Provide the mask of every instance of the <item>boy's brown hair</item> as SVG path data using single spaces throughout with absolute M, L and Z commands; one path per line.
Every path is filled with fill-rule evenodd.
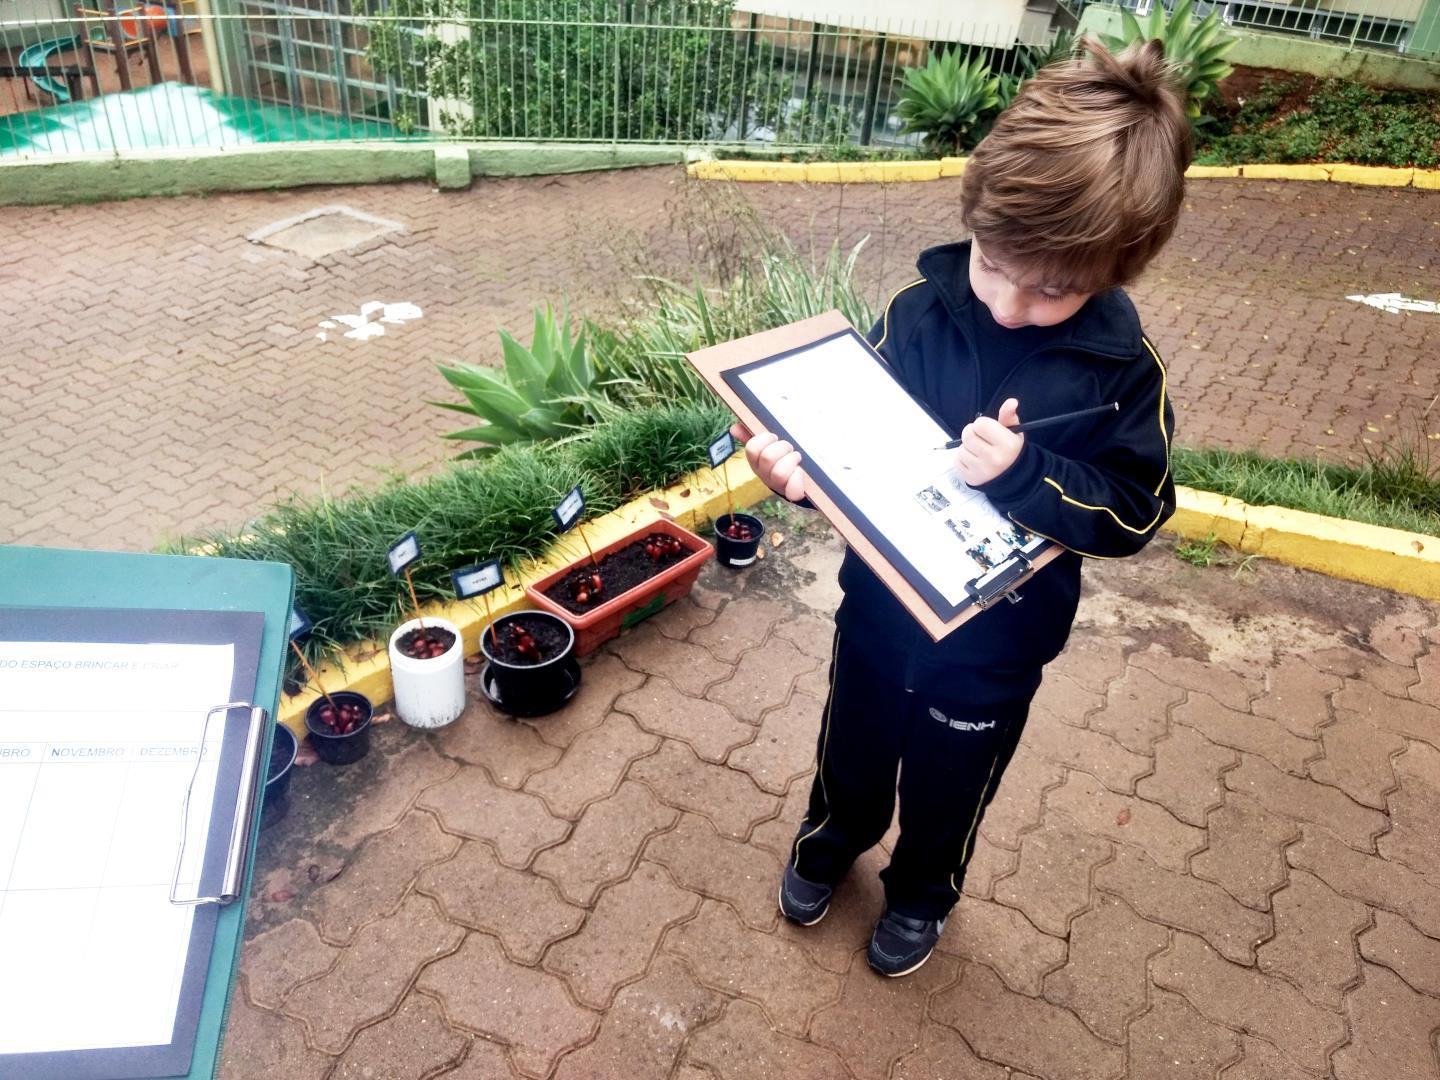
M 1079 57 L 1047 67 L 1028 81 L 969 159 L 962 181 L 962 218 L 989 258 L 1022 275 L 1026 285 L 1062 288 L 1074 292 L 1097 292 L 1135 278 L 1172 235 L 1184 194 L 1184 174 L 1194 153 L 1183 90 L 1178 86 L 1158 40 L 1135 44 L 1116 56 L 1088 38 Z

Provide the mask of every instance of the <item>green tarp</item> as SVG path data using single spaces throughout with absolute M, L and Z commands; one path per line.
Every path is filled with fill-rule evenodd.
M 346 119 L 339 116 L 218 94 L 208 89 L 170 81 L 127 92 L 115 93 L 29 112 L 0 116 L 0 156 L 38 156 L 51 154 L 162 148 L 210 148 L 275 143 L 403 138 L 391 123 Z

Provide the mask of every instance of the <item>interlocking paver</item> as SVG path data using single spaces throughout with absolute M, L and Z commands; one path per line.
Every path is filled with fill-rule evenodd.
M 312 1044 L 331 1053 L 339 1053 L 356 1030 L 388 1015 L 398 1005 L 423 965 L 456 949 L 465 932 L 444 920 L 429 899 L 411 895 L 396 913 L 363 926 L 336 965 L 326 974 L 293 990 L 285 1002 L 284 1013 L 306 1022 Z
M 772 929 L 778 917 L 777 886 L 782 870 L 782 863 L 767 851 L 720 836 L 708 821 L 692 814 L 683 814 L 676 828 L 651 840 L 645 849 L 646 858 L 665 866 L 681 887 L 730 904 L 750 927 L 760 930 Z
M 743 653 L 764 641 L 773 627 L 790 615 L 789 609 L 775 602 L 747 597 L 743 603 L 733 600 L 724 607 L 713 621 L 694 630 L 689 636 L 689 640 L 706 648 L 721 661 L 733 664 L 739 661 Z
M 1070 919 L 1088 906 L 1091 895 L 1091 875 L 1095 867 L 1109 857 L 1111 845 L 1079 828 L 1071 819 L 1053 810 L 1048 812 L 1038 829 L 1023 836 L 1017 872 L 998 881 L 994 888 L 994 898 L 999 902 L 1023 911 L 1033 924 L 1045 933 L 1061 937 L 1067 934 Z
M 393 827 L 401 820 L 418 792 L 455 774 L 459 766 L 442 757 L 429 742 L 409 742 L 392 756 L 386 756 L 375 777 L 367 784 L 366 797 L 355 802 L 350 813 L 339 817 L 323 832 L 322 839 L 343 846 L 353 846 L 365 837 Z
M 1339 1008 L 1344 988 L 1354 980 L 1359 970 L 1355 936 L 1368 925 L 1370 915 L 1364 904 L 1340 896 L 1314 876 L 1298 870 L 1291 872 L 1288 884 L 1271 898 L 1276 934 L 1256 951 L 1260 971 L 1282 975 L 1301 988 L 1312 1001 L 1331 1008 Z
M 1179 996 L 1161 991 L 1154 991 L 1150 1010 L 1130 1023 L 1128 1031 L 1129 1068 L 1132 1075 L 1152 1080 L 1213 1080 L 1219 1067 L 1234 1059 L 1239 1051 L 1240 1040 L 1237 1034 L 1205 1020 Z
M 503 1045 L 485 1038 L 471 1037 L 468 1041 L 468 1048 L 462 1062 L 454 1068 L 440 1075 L 446 1080 L 512 1080 L 520 1075 L 515 1069 Z
M 800 651 L 828 666 L 832 654 L 835 629 L 833 621 L 815 615 L 805 614 L 777 624 L 774 629 L 774 634 L 789 641 L 798 647 Z
M 816 761 L 816 741 L 823 704 L 817 699 L 797 690 L 784 707 L 767 712 L 762 719 L 752 742 L 731 752 L 726 761 L 729 766 L 747 772 L 761 789 L 774 794 L 784 794 L 796 780 L 812 772 Z
M 975 836 L 972 857 L 966 867 L 962 889 L 964 894 L 983 899 L 993 898 L 995 882 L 1014 872 L 1018 865 L 1019 852 L 1002 848 L 992 842 L 981 832 Z
M 587 805 L 611 794 L 636 759 L 653 752 L 661 742 L 659 738 L 641 729 L 630 716 L 613 711 L 600 727 L 583 732 L 571 744 L 558 764 L 531 777 L 524 789 L 533 797 L 538 795 L 551 813 L 573 820 L 578 817 Z
M 1121 678 L 1108 685 L 1105 706 L 1090 717 L 1090 727 L 1111 736 L 1127 749 L 1137 754 L 1149 754 L 1152 744 L 1167 731 L 1167 711 L 1182 701 L 1186 695 L 1183 690 L 1162 682 L 1149 672 L 1137 667 L 1129 667 Z
M 1052 1080 L 1100 1080 L 1122 1074 L 1124 1051 L 1092 1034 L 1073 1013 L 1047 1002 L 1008 991 L 997 975 L 978 964 L 965 965 L 959 984 L 938 994 L 930 1004 L 932 1017 L 957 1029 L 981 1056 Z
M 1333 700 L 1337 710 L 1356 714 L 1383 730 L 1417 740 L 1427 740 L 1432 747 L 1440 743 L 1440 707 L 1385 693 L 1373 685 L 1346 679 L 1344 688 L 1335 694 Z
M 929 997 L 955 981 L 959 965 L 952 958 L 935 956 L 910 978 L 878 980 L 866 965 L 854 964 L 845 978 L 839 1001 L 817 1013 L 810 1026 L 809 1039 L 836 1052 L 858 1080 L 886 1080 L 895 1060 L 920 1048 L 920 1027 Z
M 1244 711 L 1250 707 L 1250 701 L 1260 691 L 1256 681 L 1228 668 L 1186 656 L 1175 656 L 1159 645 L 1151 644 L 1145 648 L 1131 653 L 1127 659 L 1130 666 L 1147 671 L 1169 685 L 1210 694 L 1229 707 Z
M 527 865 L 538 850 L 562 839 L 568 830 L 567 824 L 553 816 L 537 796 L 496 786 L 482 768 L 466 765 L 456 776 L 423 792 L 419 805 L 437 815 L 446 830 L 467 837 L 485 840 L 492 844 L 503 863 L 518 868 Z
M 561 755 L 560 749 L 543 741 L 535 728 L 519 723 L 495 710 L 480 692 L 478 676 L 471 680 L 470 704 L 461 716 L 438 733 L 437 745 L 443 752 L 468 764 L 485 767 L 496 784 L 518 790 L 531 774 L 554 764 Z
M 1436 842 L 1436 824 L 1440 819 L 1440 750 L 1426 743 L 1410 741 L 1405 753 L 1394 761 L 1399 787 L 1388 796 L 1390 830 L 1378 839 L 1377 846 L 1380 854 L 1389 860 L 1399 862 L 1440 882 L 1440 851 Z
M 1303 738 L 1314 738 L 1318 728 L 1329 718 L 1328 695 L 1341 688 L 1341 680 L 1333 674 L 1319 670 L 1299 657 L 1286 657 L 1266 675 L 1266 692 L 1251 705 L 1255 714 L 1277 719 L 1291 733 Z
M 535 730 L 543 740 L 563 750 L 582 734 L 601 725 L 610 713 L 613 703 L 620 694 L 640 686 L 646 676 L 627 667 L 615 656 L 607 652 L 596 655 L 583 664 L 583 692 L 556 714 L 524 722 Z
M 1231 790 L 1224 805 L 1209 815 L 1207 829 L 1208 847 L 1191 859 L 1190 868 L 1193 875 L 1219 884 L 1244 905 L 1263 910 L 1269 908 L 1269 895 L 1286 881 L 1284 847 L 1300 837 L 1301 827 L 1297 822 L 1270 814 L 1260 802 Z
M 323 941 L 313 925 L 304 919 L 293 919 L 262 933 L 247 942 L 241 958 L 241 968 L 251 1000 L 266 1009 L 279 1010 L 288 991 L 298 984 L 329 969 L 340 955 L 340 949 Z
M 1116 1043 L 1125 1039 L 1126 1021 L 1143 1010 L 1146 1003 L 1147 974 L 1146 961 L 1169 943 L 1169 932 L 1163 927 L 1140 918 L 1123 902 L 1101 895 L 1094 906 L 1071 923 L 1068 952 L 1065 966 L 1049 973 L 1044 980 L 1044 996 L 1048 1001 L 1071 1008 L 1097 1034 Z
M 1072 635 L 1065 649 L 1047 668 L 1047 677 L 1058 674 L 1066 676 L 1092 693 L 1104 694 L 1109 684 L 1126 673 L 1126 648 L 1133 643 L 1122 636 L 1110 633 Z
M 1374 925 L 1361 934 L 1358 940 L 1361 955 L 1370 962 L 1390 968 L 1415 990 L 1440 999 L 1440 941 L 1423 935 L 1402 918 L 1387 911 L 1378 910 L 1373 912 Z
M 337 1064 L 329 1080 L 370 1080 L 381 1077 L 391 1080 L 421 1080 L 432 1075 L 436 1068 L 458 1062 L 470 1039 L 447 1026 L 437 1001 L 423 994 L 412 992 L 393 1016 L 361 1031 Z
M 1051 670 L 1046 673 L 1031 705 L 1032 724 L 1036 716 L 1045 715 L 1053 716 L 1068 725 L 1081 728 L 1085 726 L 1087 715 L 1102 706 L 1104 699 L 1100 694 L 1090 691 L 1069 676 Z
M 1240 1058 L 1220 1074 L 1223 1080 L 1308 1080 L 1321 1074 L 1301 1070 L 1280 1050 L 1264 1040 L 1245 1035 L 1241 1039 L 1242 1049 Z
M 1272 934 L 1270 915 L 1248 909 L 1218 885 L 1186 874 L 1173 873 L 1162 868 L 1142 852 L 1122 847 L 1116 849 L 1115 858 L 1096 869 L 1094 879 L 1096 888 L 1116 894 L 1147 919 L 1198 934 L 1227 958 L 1237 963 L 1250 964 L 1254 962 L 1255 946 Z
M 221 1080 L 271 1080 L 278 1076 L 300 1080 L 322 1080 L 332 1065 L 333 1059 L 306 1046 L 302 1025 L 278 1014 L 258 1008 L 239 998 L 232 1003 L 229 1015 L 229 1027 L 218 1074 Z
M 758 1007 L 748 1001 L 730 1001 L 720 1018 L 696 1031 L 685 1048 L 684 1059 L 689 1063 L 701 1065 L 720 1080 L 772 1080 L 776 1077 L 785 1077 L 789 1080 L 842 1080 L 853 1075 L 832 1051 L 775 1030 Z
M 891 1074 L 892 1080 L 1035 1080 L 1028 1075 L 978 1058 L 959 1034 L 949 1026 L 927 1021 L 922 1028 L 919 1048 L 896 1063 Z
M 605 1009 L 618 986 L 643 974 L 666 928 L 694 913 L 701 898 L 677 886 L 658 865 L 642 862 L 631 876 L 601 893 L 581 930 L 550 949 L 543 964 L 546 969 L 565 978 L 577 999 L 592 1008 Z
M 1143 800 L 1111 792 L 1092 777 L 1080 772 L 1069 772 L 1065 784 L 1046 793 L 1046 808 L 1065 813 L 1088 833 L 1141 847 L 1162 865 L 1177 870 L 1185 868 L 1187 855 L 1200 849 L 1205 843 L 1205 832 L 1180 821 L 1162 807 Z
M 689 1033 L 718 1014 L 725 998 L 697 984 L 681 963 L 670 956 L 657 955 L 646 977 L 621 989 L 607 1012 L 595 1041 L 563 1057 L 554 1080 L 598 1080 L 609 1077 L 631 1080 L 667 1080 L 681 1047 Z
M 839 998 L 840 978 L 816 965 L 799 946 L 778 936 L 748 929 L 728 907 L 712 900 L 705 900 L 695 918 L 672 929 L 665 937 L 664 950 L 680 957 L 703 984 L 728 995 L 739 995 L 760 1004 L 778 1029 L 797 1036 L 804 1036 L 813 1013 Z
M 1440 938 L 1440 891 L 1421 875 L 1400 864 L 1356 852 L 1322 830 L 1306 828 L 1301 841 L 1285 849 L 1289 865 L 1310 871 L 1341 894 L 1364 901 L 1371 906 L 1396 911 L 1429 936 Z
M 707 686 L 729 676 L 733 669 L 733 664 L 716 659 L 707 649 L 668 637 L 651 621 L 618 638 L 610 647 L 630 668 L 669 680 L 681 693 L 699 698 Z
M 396 909 L 421 870 L 448 857 L 458 849 L 461 841 L 442 832 L 431 815 L 412 810 L 393 828 L 370 839 L 339 875 L 314 894 L 308 908 L 323 937 L 336 944 L 347 943 L 362 924 Z
M 560 1054 L 590 1039 L 599 1023 L 599 1015 L 572 1002 L 560 978 L 507 960 L 497 941 L 484 933 L 469 933 L 458 951 L 424 969 L 417 986 L 442 1001 L 449 1021 L 510 1046 L 512 1058 L 522 1071 L 533 1076 L 546 1076 Z
M 1230 790 L 1246 793 L 1274 813 L 1317 824 L 1344 840 L 1351 846 L 1364 851 L 1374 851 L 1374 838 L 1388 827 L 1386 815 L 1359 805 L 1337 789 L 1296 777 L 1277 769 L 1264 759 L 1243 753 L 1241 765 L 1224 776 L 1225 784 Z
M 1386 796 L 1398 783 L 1391 760 L 1406 747 L 1402 736 L 1377 730 L 1371 723 L 1343 712 L 1336 721 L 1322 730 L 1320 736 L 1325 756 L 1310 763 L 1310 775 L 1318 781 L 1335 786 L 1361 804 L 1381 809 L 1386 806 Z
M 1212 743 L 1193 728 L 1176 723 L 1169 733 L 1154 745 L 1154 771 L 1138 781 L 1134 789 L 1139 796 L 1164 805 L 1177 819 L 1194 826 L 1204 827 L 1208 811 L 1222 805 L 1225 787 L 1220 774 L 1238 762 L 1239 756 L 1232 750 Z
M 541 852 L 534 864 L 534 871 L 555 882 L 563 895 L 573 903 L 589 906 L 599 889 L 626 876 L 649 838 L 674 824 L 680 813 L 658 802 L 643 784 L 624 780 L 614 795 L 589 805 L 564 843 Z
M 1351 1041 L 1333 1056 L 1335 1080 L 1385 1080 L 1389 1078 L 1433 1076 L 1437 1067 L 1435 1033 L 1440 1027 L 1440 1000 L 1416 992 L 1391 970 L 1366 964 L 1361 984 L 1346 996 L 1345 1007 L 1351 1030 Z
M 756 724 L 766 711 L 784 704 L 796 678 L 817 667 L 821 662 L 803 652 L 785 638 L 773 636 L 765 644 L 742 655 L 731 678 L 708 688 L 706 697 L 727 707 L 734 715 L 750 724 Z
M 1019 846 L 1021 835 L 1039 822 L 1042 810 L 1042 796 L 1044 792 L 1060 785 L 1065 777 L 1064 769 L 1048 760 L 1030 743 L 1021 743 L 995 790 L 995 796 L 981 821 L 980 833 L 995 844 L 1012 849 Z M 1054 731 L 1068 732 L 1073 730 L 1053 720 L 1048 721 L 1033 719 L 1026 726 L 1025 737 L 1030 738 L 1032 731 L 1041 727 Z
M 1183 932 L 1174 934 L 1170 947 L 1151 961 L 1151 974 L 1156 985 L 1183 996 L 1199 1013 L 1228 1027 L 1254 1033 L 1280 1047 L 1298 1065 L 1316 1071 L 1324 1069 L 1329 1052 L 1345 1039 L 1345 1026 L 1339 1014 L 1314 1005 L 1286 981 L 1229 963 L 1199 938 Z
M 1211 741 L 1239 750 L 1247 751 L 1265 758 L 1278 767 L 1298 775 L 1304 775 L 1306 762 L 1320 753 L 1318 742 L 1293 735 L 1276 721 L 1231 709 L 1205 693 L 1191 693 L 1187 701 L 1175 709 L 1173 716 L 1175 723 L 1193 727 Z
M 537 963 L 547 945 L 574 932 L 583 922 L 585 911 L 561 899 L 547 881 L 531 872 L 512 869 L 501 864 L 487 845 L 474 840 L 465 841 L 454 858 L 423 871 L 416 885 L 418 891 L 434 899 L 450 920 L 490 933 L 499 939 L 508 955 L 521 964 Z
M 1039 996 L 1044 976 L 1065 962 L 1066 941 L 1040 932 L 1017 909 L 963 895 L 952 911 L 937 948 L 941 951 L 981 963 L 996 971 L 1013 990 L 1033 996 Z
M 659 615 L 649 620 L 646 625 L 653 625 L 661 633 L 675 641 L 682 641 L 696 628 L 712 621 L 715 613 L 701 605 L 695 597 L 691 596 L 671 604 Z
M 645 782 L 663 802 L 673 807 L 706 816 L 724 834 L 738 839 L 744 838 L 753 824 L 771 817 L 779 804 L 779 799 L 760 790 L 747 774 L 701 761 L 687 746 L 667 740 L 658 752 L 635 763 L 630 770 L 631 778 Z
M 725 707 L 683 694 L 669 680 L 652 677 L 641 688 L 622 695 L 615 704 L 615 709 L 632 717 L 645 731 L 685 742 L 701 759 L 718 764 L 723 763 L 730 751 L 751 741 L 756 735 L 753 725 L 739 721 Z

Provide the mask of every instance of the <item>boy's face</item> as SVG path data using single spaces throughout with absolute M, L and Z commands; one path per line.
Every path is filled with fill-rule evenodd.
M 1070 292 L 1039 282 L 1028 281 L 1022 271 L 1005 263 L 1001 255 L 982 252 L 979 240 L 972 237 L 969 266 L 969 280 L 974 293 L 986 306 L 997 323 L 1009 329 L 1031 326 L 1043 327 L 1056 325 L 1074 315 L 1093 294 Z

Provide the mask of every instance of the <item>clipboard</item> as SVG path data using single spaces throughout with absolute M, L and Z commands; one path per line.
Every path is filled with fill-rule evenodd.
M 212 1077 L 217 1067 L 243 931 L 244 903 L 252 871 L 263 780 L 274 726 L 267 719 L 276 709 L 293 589 L 293 571 L 278 564 L 206 558 L 0 547 L 0 641 L 36 640 L 17 631 L 17 624 L 37 628 L 51 641 L 82 641 L 226 643 L 234 649 L 229 701 L 215 702 L 206 715 L 204 726 L 220 748 L 209 833 L 196 859 L 193 886 L 177 890 L 175 875 L 169 880 L 169 898 L 192 909 L 190 938 L 170 1042 L 0 1056 L 0 1074 L 44 1078 Z M 201 754 L 188 769 L 199 772 Z M 182 852 L 177 849 L 175 867 L 178 875 Z
M 847 337 L 866 352 L 886 378 L 885 385 L 904 397 L 943 433 L 945 427 L 927 406 L 910 396 L 883 358 L 839 311 L 831 311 L 802 321 L 690 353 L 685 356 L 709 385 L 751 431 L 773 431 L 800 449 L 808 481 L 807 497 L 936 642 L 996 602 L 1019 600 L 1015 590 L 1062 552 L 1060 544 L 1038 537 L 1012 549 L 1006 557 L 964 583 L 963 594 L 954 589 L 946 596 L 877 524 L 860 509 L 851 482 L 826 470 L 775 414 L 774 408 L 755 390 L 748 374 Z M 864 402 L 858 403 L 856 431 L 862 431 Z

